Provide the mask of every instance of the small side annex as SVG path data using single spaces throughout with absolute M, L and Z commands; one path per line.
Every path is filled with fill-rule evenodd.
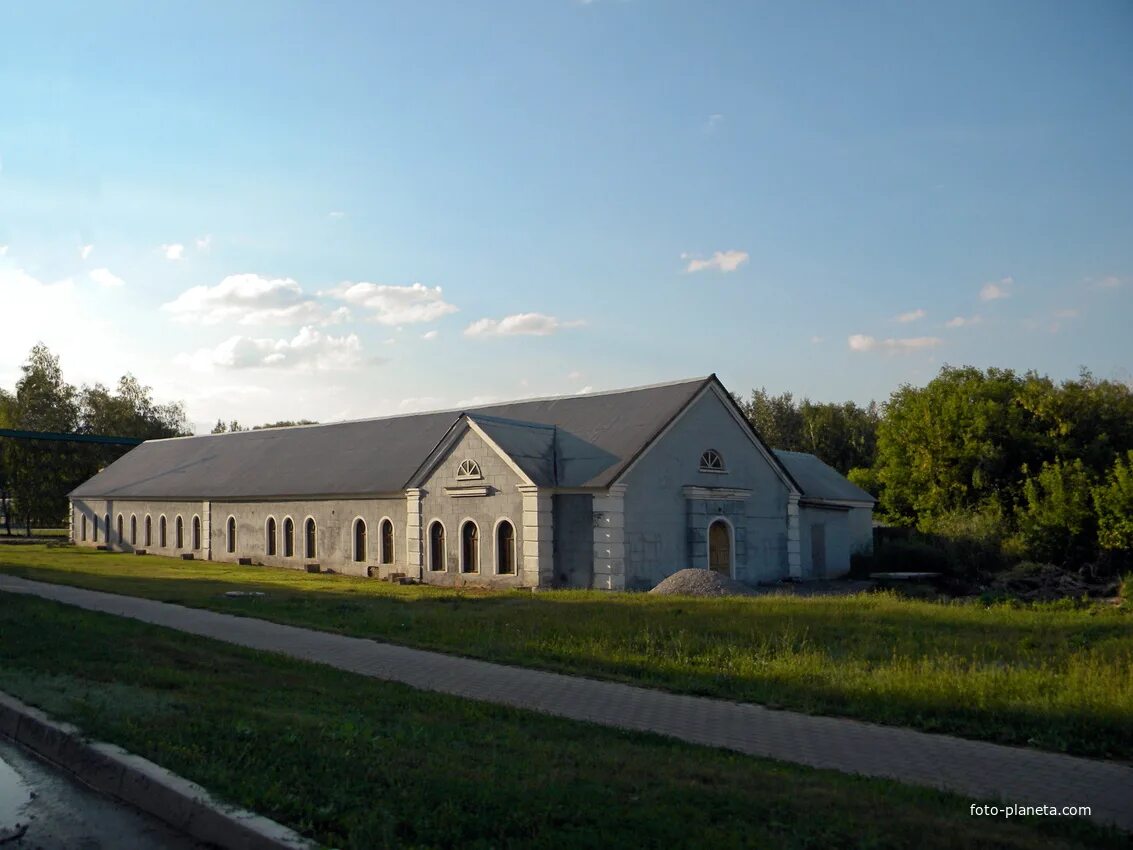
M 79 546 L 383 577 L 401 575 L 440 585 L 646 589 L 681 568 L 713 569 L 745 582 L 832 577 L 848 571 L 851 552 L 870 547 L 873 498 L 811 455 L 771 450 L 749 424 L 715 375 L 704 378 L 612 392 L 522 401 L 479 408 L 320 425 L 151 441 L 137 447 L 71 492 L 71 538 Z

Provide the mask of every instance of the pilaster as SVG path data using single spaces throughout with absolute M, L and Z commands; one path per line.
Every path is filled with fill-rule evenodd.
M 788 496 L 787 515 L 787 550 L 788 572 L 790 577 L 802 580 L 799 504 L 799 495 L 791 492 Z
M 593 518 L 593 539 L 594 587 L 598 589 L 625 590 L 625 562 L 626 554 L 624 497 L 628 485 L 620 484 L 611 486 L 605 495 L 594 495 L 592 508 Z
M 522 522 L 522 536 L 523 550 L 522 565 L 524 586 L 539 587 L 550 587 L 553 581 L 553 544 L 554 536 L 552 499 L 550 492 L 542 491 L 535 485 L 516 485 L 523 499 Z
M 406 490 L 406 562 L 411 571 L 415 568 L 419 579 L 423 577 L 422 516 L 422 502 L 423 490 L 419 488 L 411 488 Z
M 211 501 L 202 501 L 201 514 L 201 520 L 202 526 L 201 531 L 202 537 L 201 541 L 205 560 L 212 561 L 212 532 Z

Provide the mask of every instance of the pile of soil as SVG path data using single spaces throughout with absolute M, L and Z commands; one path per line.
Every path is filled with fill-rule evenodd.
M 683 595 L 703 597 L 713 597 L 737 595 L 752 595 L 756 592 L 753 588 L 707 569 L 683 569 L 666 578 L 648 592 L 660 595 Z

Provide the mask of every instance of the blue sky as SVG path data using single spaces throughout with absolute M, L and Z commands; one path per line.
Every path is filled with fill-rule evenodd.
M 613 388 L 716 372 L 735 391 L 760 386 L 825 400 L 885 398 L 901 382 L 924 383 L 945 363 L 1036 369 L 1062 379 L 1087 366 L 1102 378 L 1133 379 L 1133 7 L 1128 3 L 756 3 L 542 0 L 477 3 L 243 3 L 19 4 L 5 11 L 0 53 L 0 385 L 11 388 L 31 344 L 41 339 L 59 353 L 70 380 L 111 382 L 130 369 L 164 400 L 183 399 L 199 428 L 220 417 L 252 423 L 301 416 L 326 421 L 495 399 Z

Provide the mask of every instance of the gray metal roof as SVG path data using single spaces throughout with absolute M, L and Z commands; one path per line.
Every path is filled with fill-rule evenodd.
M 805 498 L 836 502 L 854 501 L 875 502 L 874 497 L 853 483 L 813 454 L 775 449 L 774 453 L 784 465 L 798 483 Z
M 345 496 L 400 492 L 464 413 L 477 423 L 537 484 L 570 487 L 604 487 L 613 482 L 622 470 L 715 376 L 666 384 L 585 395 L 511 402 L 462 411 L 456 410 L 339 423 L 150 441 L 142 444 L 72 491 L 72 497 L 179 499 L 266 499 L 284 497 Z

